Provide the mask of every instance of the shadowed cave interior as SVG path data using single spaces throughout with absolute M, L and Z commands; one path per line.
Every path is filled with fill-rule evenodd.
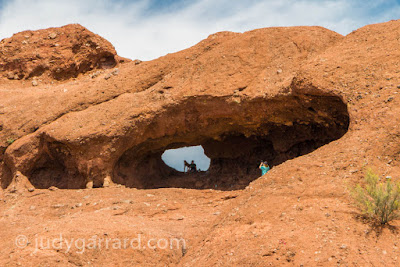
M 243 189 L 252 181 L 260 176 L 259 164 L 261 160 L 267 160 L 272 167 L 282 163 L 287 160 L 304 155 L 332 141 L 340 138 L 347 132 L 349 124 L 349 117 L 346 106 L 339 97 L 331 96 L 310 97 L 304 103 L 302 98 L 291 99 L 279 110 L 268 112 L 268 105 L 260 104 L 258 112 L 265 111 L 256 127 L 251 123 L 246 127 L 246 122 L 240 121 L 236 124 L 225 117 L 214 121 L 213 125 L 207 125 L 209 132 L 213 133 L 213 137 L 208 137 L 204 131 L 193 127 L 189 136 L 177 136 L 170 138 L 168 146 L 154 147 L 155 140 L 148 144 L 144 143 L 140 146 L 128 150 L 115 165 L 113 181 L 131 187 L 145 189 L 174 187 L 179 188 L 233 190 Z M 165 150 L 200 145 L 204 148 L 205 155 L 211 159 L 209 170 L 192 174 L 179 172 L 165 164 L 161 157 Z M 274 113 L 281 118 L 284 113 L 289 121 L 278 123 L 270 120 Z M 257 103 L 253 103 L 250 113 L 257 109 Z M 148 151 L 143 153 L 143 147 L 147 147 Z M 242 112 L 244 118 L 249 115 Z M 235 113 L 234 117 L 241 113 Z M 166 143 L 160 140 L 160 143 Z
M 208 189 L 231 190 L 243 189 L 252 181 L 260 176 L 259 164 L 261 160 L 267 160 L 271 168 L 287 160 L 304 155 L 333 140 L 341 133 L 340 129 L 323 128 L 318 125 L 307 127 L 300 125 L 295 125 L 291 127 L 275 127 L 270 134 L 295 141 L 287 150 L 281 151 L 275 150 L 272 140 L 268 136 L 251 136 L 247 137 L 238 133 L 228 133 L 219 140 L 210 139 L 198 145 L 202 145 L 205 151 L 205 155 L 211 159 L 209 170 L 195 173 L 182 173 L 168 166 L 161 158 L 162 153 L 150 154 L 143 158 L 138 165 L 133 165 L 130 157 L 126 155 L 120 159 L 117 166 L 114 181 L 132 187 L 144 189 L 173 187 L 178 188 Z M 173 144 L 167 149 L 181 147 L 181 144 Z M 133 176 L 136 179 L 128 179 Z
M 267 160 L 272 168 L 285 161 L 308 153 L 332 141 L 340 138 L 347 132 L 349 125 L 349 117 L 347 106 L 340 97 L 332 95 L 303 95 L 299 96 L 286 96 L 270 100 L 258 99 L 240 103 L 221 98 L 194 98 L 166 109 L 141 128 L 146 130 L 142 135 L 154 137 L 142 140 L 125 151 L 114 164 L 111 177 L 114 183 L 141 189 L 167 188 L 169 187 L 180 188 L 231 190 L 243 189 L 252 181 L 260 176 L 259 164 L 261 160 Z M 46 147 L 46 151 L 37 162 L 35 167 L 27 177 L 36 188 L 47 188 L 54 185 L 60 188 L 85 188 L 86 176 L 77 172 L 73 161 L 69 157 L 69 153 L 63 144 L 49 143 Z M 165 150 L 198 145 L 202 145 L 206 156 L 211 160 L 209 170 L 191 174 L 185 174 L 166 165 L 161 157 Z M 101 187 L 101 180 L 95 181 L 95 187 Z

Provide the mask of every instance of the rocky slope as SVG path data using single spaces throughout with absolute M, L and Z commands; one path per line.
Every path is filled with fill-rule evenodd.
M 347 190 L 348 186 L 362 179 L 364 166 L 371 166 L 384 176 L 396 177 L 399 172 L 399 108 L 397 96 L 400 87 L 399 62 L 400 20 L 366 26 L 344 37 L 321 27 L 266 28 L 240 34 L 225 32 L 215 34 L 191 48 L 148 62 L 121 60 L 108 42 L 76 25 L 36 32 L 24 32 L 2 41 L 0 51 L 0 68 L 3 78 L 0 82 L 0 139 L 2 143 L 0 173 L 2 187 L 7 189 L 1 198 L 6 200 L 2 209 L 4 229 L 13 228 L 12 232 L 1 232 L 8 240 L 3 246 L 13 247 L 14 237 L 27 227 L 29 219 L 41 215 L 52 230 L 43 233 L 39 224 L 31 227 L 30 236 L 41 234 L 51 238 L 58 233 L 54 226 L 68 219 L 82 225 L 75 234 L 96 233 L 99 225 L 85 225 L 85 218 L 98 221 L 109 220 L 101 228 L 111 232 L 113 223 L 126 223 L 137 213 L 142 223 L 152 225 L 142 231 L 150 236 L 157 228 L 165 235 L 178 235 L 189 241 L 189 248 L 183 252 L 149 251 L 108 251 L 106 259 L 98 255 L 69 252 L 55 258 L 53 262 L 117 264 L 162 263 L 181 266 L 206 265 L 366 265 L 398 265 L 396 221 L 393 228 L 376 229 L 365 223 L 351 205 Z M 150 190 L 159 197 L 155 209 L 129 204 L 119 222 L 109 218 L 112 208 L 106 203 L 107 212 L 94 215 L 100 208 L 87 204 L 79 208 L 78 213 L 63 211 L 55 218 L 45 199 L 59 198 L 68 206 L 71 199 L 83 192 L 99 198 L 119 199 L 124 193 L 147 204 L 141 188 L 177 187 L 203 189 L 216 188 L 224 190 L 243 189 L 230 193 L 223 204 L 212 204 L 223 192 L 215 190 L 199 191 L 168 189 Z M 187 145 L 203 145 L 205 152 L 212 160 L 208 174 L 190 177 L 177 174 L 160 160 L 163 150 Z M 166 212 L 162 219 L 156 215 L 160 206 L 169 204 L 183 194 L 195 195 L 194 199 L 180 202 L 180 218 L 170 225 L 163 220 L 176 215 Z M 257 164 L 260 158 L 269 160 L 274 167 L 266 176 L 258 178 Z M 14 264 L 20 256 L 30 254 L 29 247 L 24 250 L 11 248 L 13 257 L 0 259 L 5 264 Z M 42 194 L 34 198 L 42 212 L 33 214 L 28 210 L 29 200 L 35 193 Z M 131 253 L 143 255 L 137 262 L 115 260 Z M 210 207 L 198 210 L 193 204 L 203 198 L 210 201 Z M 121 183 L 132 188 L 88 189 Z M 32 60 L 32 55 L 42 46 L 46 56 Z M 41 254 L 34 254 L 36 263 L 53 261 Z M 49 192 L 45 189 L 52 186 L 74 190 Z M 117 236 L 132 234 L 132 230 L 122 227 Z M 197 223 L 202 217 L 201 232 L 189 226 Z M 63 51 L 57 61 L 51 61 L 55 52 Z M 85 46 L 90 39 L 97 46 Z M 38 72 L 35 66 L 47 66 Z M 77 43 L 83 48 L 73 49 Z
M 240 35 L 232 33 L 221 33 L 214 35 L 191 49 L 150 62 L 139 64 L 132 62 L 99 78 L 82 77 L 79 82 L 49 86 L 45 84 L 43 94 L 25 92 L 26 100 L 39 105 L 28 107 L 21 95 L 17 101 L 13 99 L 14 114 L 22 113 L 26 118 L 11 118 L 3 124 L 3 134 L 16 135 L 16 140 L 5 153 L 4 160 L 13 177 L 18 172 L 27 177 L 39 188 L 47 188 L 52 185 L 64 188 L 83 188 L 87 182 L 100 187 L 106 179 L 130 186 L 148 188 L 156 185 L 157 181 L 149 181 L 149 177 L 160 180 L 171 171 L 161 162 L 161 154 L 166 148 L 202 144 L 213 161 L 211 169 L 218 171 L 212 175 L 222 173 L 221 166 L 231 166 L 230 161 L 242 162 L 242 170 L 249 162 L 242 161 L 252 155 L 257 159 L 266 158 L 280 163 L 286 159 L 309 151 L 344 134 L 349 126 L 347 108 L 339 96 L 323 90 L 309 94 L 309 88 L 297 88 L 293 83 L 296 71 L 303 60 L 337 41 L 341 36 L 321 28 L 277 28 L 257 30 Z M 236 149 L 223 155 L 219 155 L 213 147 L 231 146 L 232 138 L 248 144 L 249 150 Z M 51 109 L 44 108 L 46 101 L 52 101 Z M 288 139 L 280 138 L 282 134 L 288 134 Z M 149 76 L 158 79 L 149 82 Z M 35 96 L 40 97 L 35 103 Z M 10 109 L 5 115 L 12 113 Z M 28 123 L 32 127 L 26 129 Z

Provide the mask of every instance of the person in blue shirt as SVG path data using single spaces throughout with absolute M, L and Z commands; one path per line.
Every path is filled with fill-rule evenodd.
M 265 161 L 263 162 L 262 160 L 261 163 L 259 167 L 259 169 L 261 169 L 262 176 L 266 174 L 270 169 L 270 168 L 267 162 Z

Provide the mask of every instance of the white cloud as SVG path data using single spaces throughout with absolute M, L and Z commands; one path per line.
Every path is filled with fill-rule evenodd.
M 395 18 L 399 13 L 399 7 L 389 8 L 385 10 L 379 10 L 379 5 L 386 1 L 336 0 L 323 0 L 319 1 L 313 0 L 250 0 L 246 1 L 222 0 L 195 0 L 183 6 L 174 5 L 175 10 L 169 10 L 165 13 L 157 12 L 151 5 L 151 0 L 126 1 L 96 0 L 70 0 L 66 1 L 58 0 L 6 0 L 5 5 L 0 12 L 0 38 L 8 37 L 17 32 L 28 29 L 37 29 L 64 25 L 70 23 L 79 23 L 109 40 L 114 45 L 121 56 L 146 60 L 153 59 L 171 52 L 175 52 L 193 45 L 215 32 L 225 30 L 241 32 L 257 28 L 273 26 L 321 25 L 344 35 L 366 24 L 384 21 Z

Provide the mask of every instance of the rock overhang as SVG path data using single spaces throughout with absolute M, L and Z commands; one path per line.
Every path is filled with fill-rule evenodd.
M 271 129 L 279 129 L 315 124 L 327 130 L 332 125 L 340 130 L 331 136 L 328 130 L 325 138 L 319 138 L 318 142 L 326 143 L 342 136 L 348 128 L 347 106 L 340 95 L 325 88 L 319 89 L 298 82 L 296 73 L 304 60 L 338 41 L 342 36 L 318 27 L 263 29 L 242 34 L 230 34 L 216 38 L 212 36 L 198 45 L 180 53 L 169 55 L 154 61 L 137 65 L 133 63 L 124 67 L 129 71 L 106 82 L 121 90 L 121 94 L 81 110 L 66 113 L 47 125 L 42 125 L 37 131 L 18 140 L 7 149 L 5 162 L 12 174 L 18 171 L 27 176 L 50 177 L 50 172 L 59 173 L 60 187 L 80 187 L 89 180 L 100 186 L 106 178 L 126 183 L 118 177 L 117 165 L 125 158 L 131 158 L 133 153 L 137 159 L 157 155 L 157 163 L 162 151 L 178 144 L 202 144 L 206 146 L 213 141 L 238 138 L 240 142 L 260 142 L 277 153 L 284 153 L 296 143 L 284 142 L 264 138 Z M 118 81 L 126 81 L 131 77 L 135 77 L 135 84 L 149 84 L 141 90 L 127 90 L 128 85 Z M 186 65 L 179 66 L 175 63 L 173 71 L 168 71 L 168 58 L 186 61 Z M 140 82 L 141 76 L 134 76 L 142 69 L 149 71 L 155 66 L 154 73 L 145 76 L 150 81 Z M 299 142 L 307 141 L 307 129 L 293 139 Z M 328 118 L 335 113 L 340 113 L 340 118 Z M 213 154 L 212 144 L 205 153 Z M 293 156 L 281 156 L 280 162 Z M 38 186 L 44 187 L 48 185 L 35 182 Z M 320 146 L 313 143 L 312 148 Z M 68 182 L 76 178 L 77 182 Z
M 255 175 L 254 171 L 244 171 L 252 161 L 257 161 L 261 158 L 267 159 L 273 164 L 279 164 L 288 159 L 308 153 L 322 145 L 339 138 L 345 134 L 349 125 L 347 106 L 339 96 L 314 89 L 313 95 L 308 88 L 303 95 L 300 89 L 269 98 L 260 97 L 204 96 L 185 97 L 178 101 L 167 100 L 150 106 L 147 113 L 143 107 L 139 111 L 135 105 L 122 111 L 116 111 L 115 107 L 128 100 L 128 95 L 101 105 L 96 113 L 106 114 L 107 120 L 90 121 L 91 116 L 86 115 L 93 110 L 71 114 L 60 120 L 45 127 L 29 137 L 29 153 L 25 148 L 27 140 L 17 141 L 8 152 L 8 162 L 28 177 L 32 177 L 34 186 L 46 188 L 54 184 L 54 179 L 47 179 L 46 183 L 38 181 L 53 174 L 60 178 L 56 185 L 62 188 L 81 188 L 91 179 L 96 186 L 101 186 L 105 177 L 128 186 L 145 188 L 156 187 L 158 182 L 150 179 L 163 179 L 175 173 L 161 163 L 161 155 L 165 149 L 188 145 L 203 145 L 206 155 L 211 158 L 210 173 L 215 176 L 225 172 L 224 168 L 231 168 L 233 159 L 243 175 Z M 149 100 L 139 100 L 135 95 L 138 105 L 149 102 Z M 22 150 L 32 155 L 27 158 L 25 153 L 16 153 Z M 69 125 L 67 130 L 59 125 Z M 96 129 L 95 133 L 89 129 Z

